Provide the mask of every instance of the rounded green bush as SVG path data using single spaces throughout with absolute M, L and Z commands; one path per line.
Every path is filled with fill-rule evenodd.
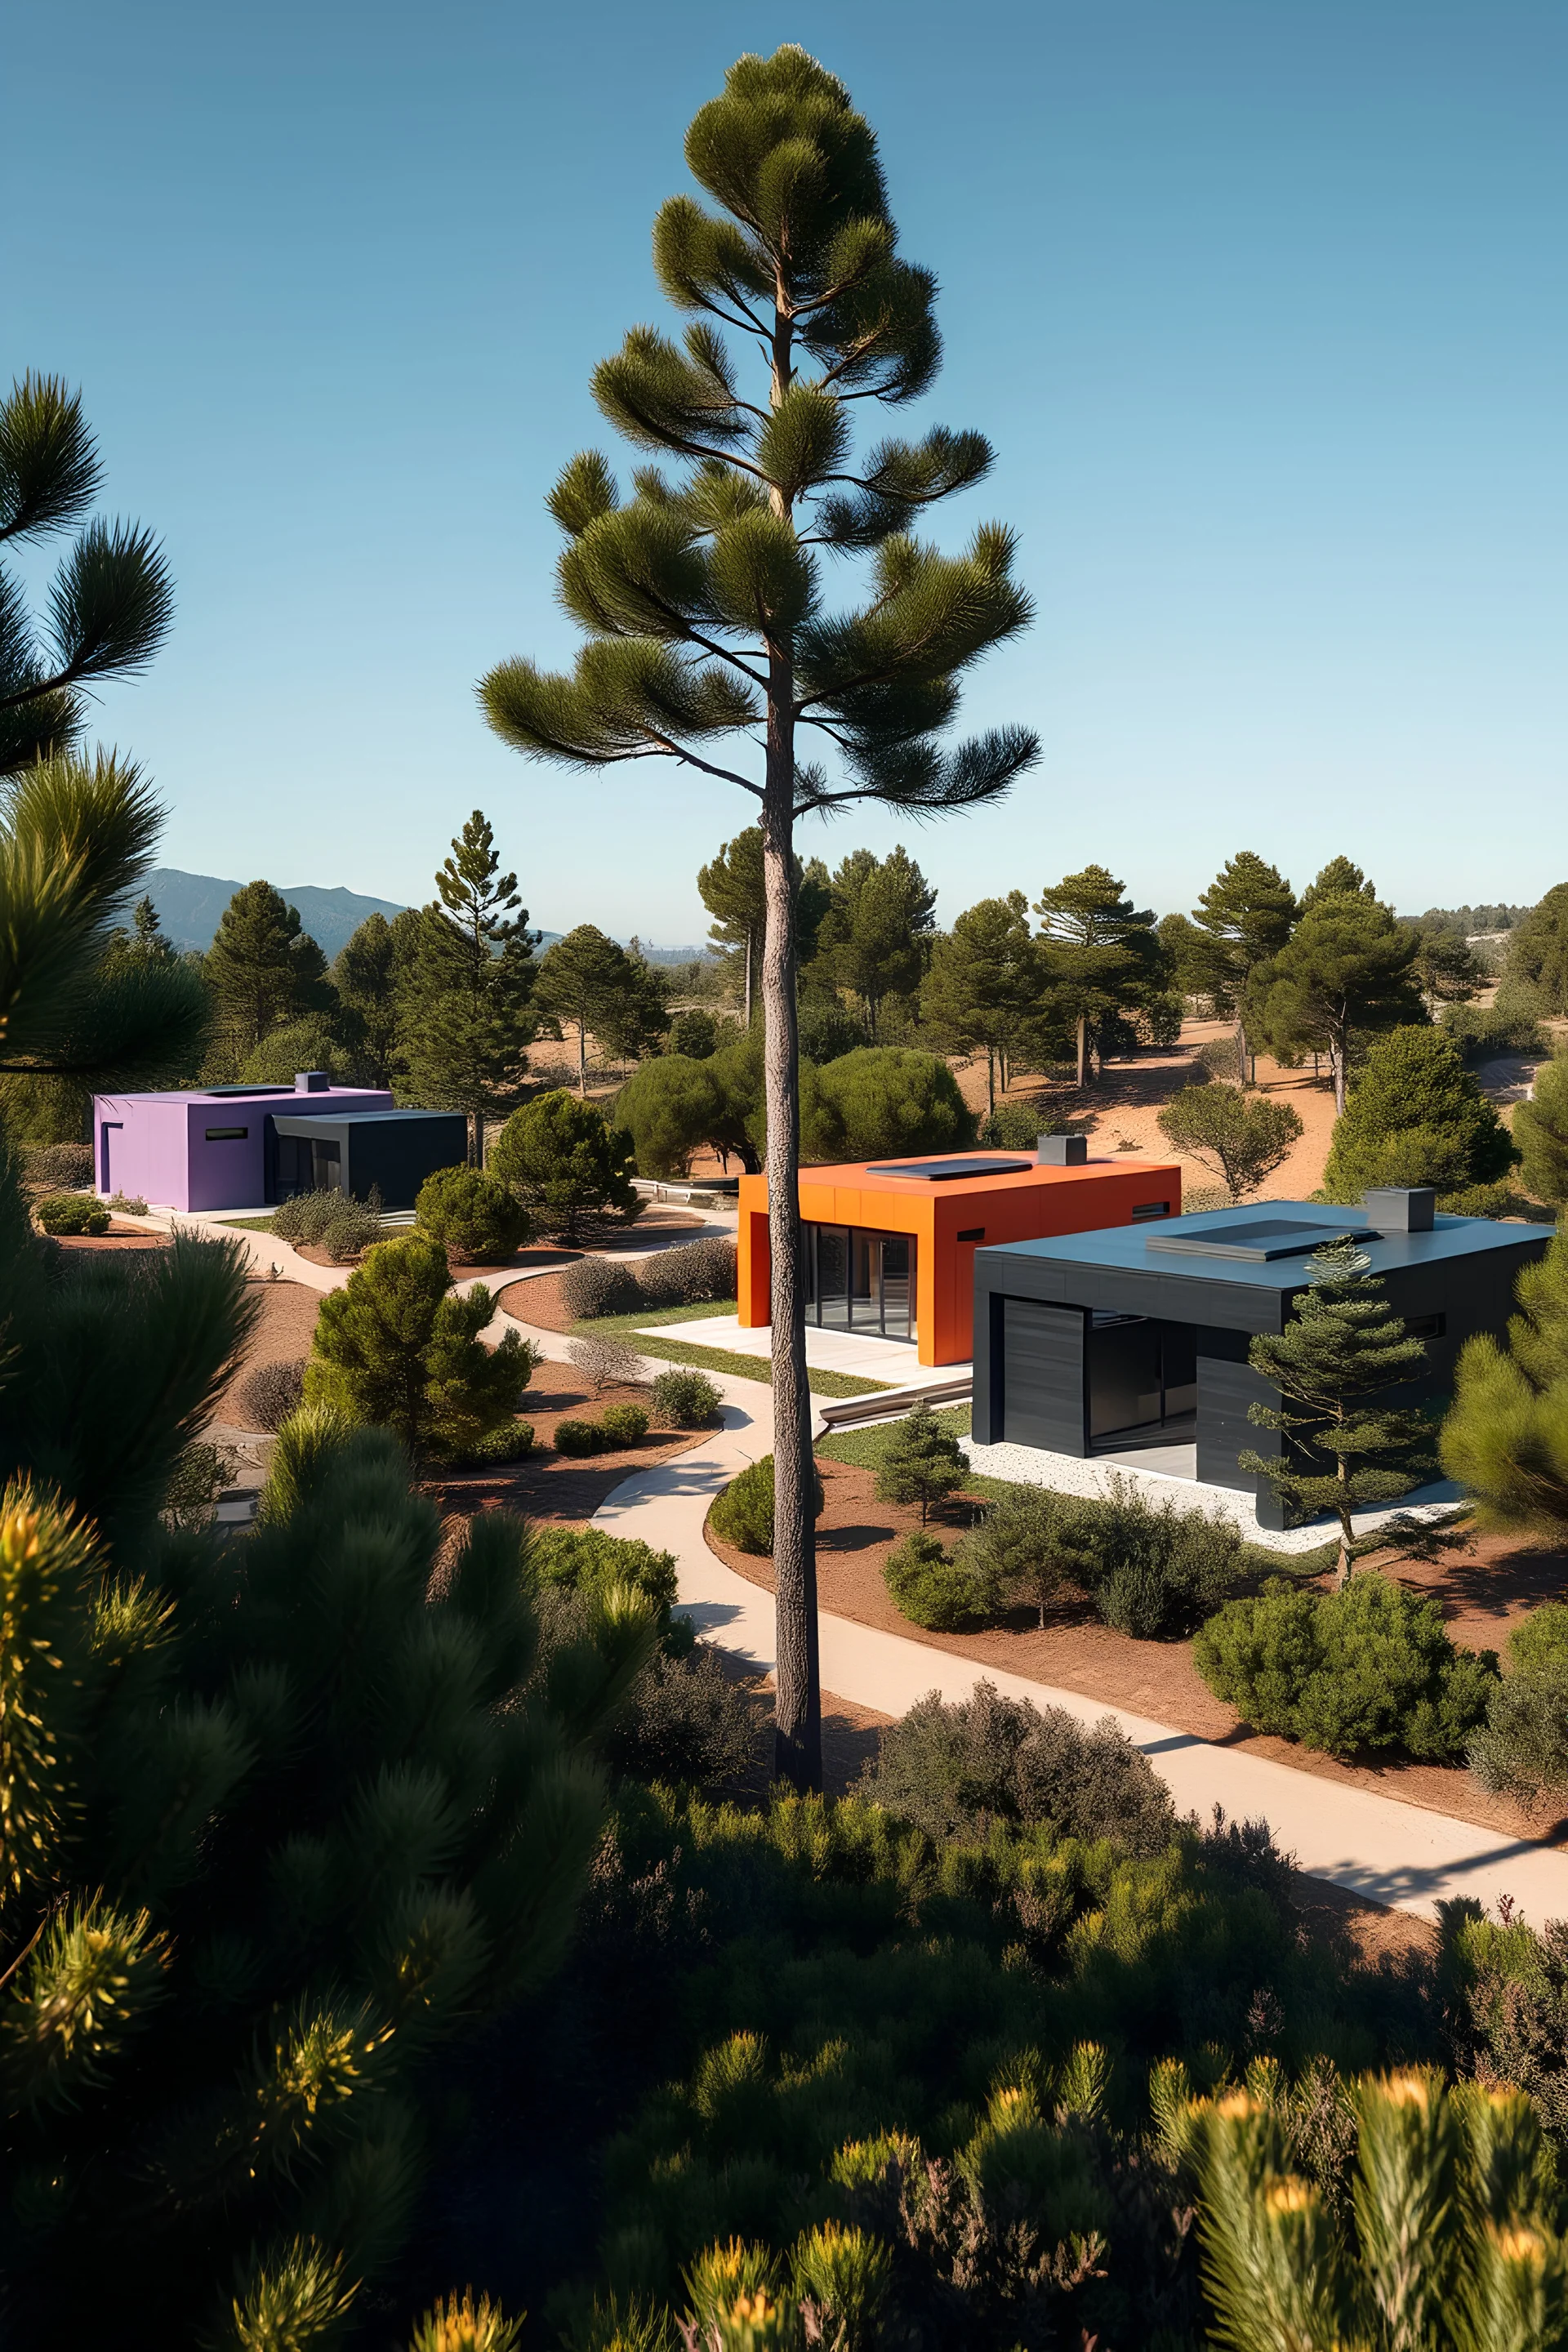
M 500 1425 L 479 1439 L 464 1454 L 463 1460 L 475 1466 L 502 1465 L 522 1458 L 532 1451 L 535 1431 L 531 1423 L 520 1420 Z
M 1324 1593 L 1275 1580 L 1258 1597 L 1231 1601 L 1199 1631 L 1193 1660 L 1210 1687 L 1258 1730 L 1279 1734 L 1341 1758 L 1379 1749 L 1397 1749 L 1419 1760 L 1454 1761 L 1463 1754 L 1468 1738 L 1484 1717 L 1499 1678 L 1495 1655 L 1458 1650 L 1448 1638 L 1437 1605 L 1374 1571 L 1362 1571 L 1339 1591 Z
M 36 1204 L 36 1216 L 44 1232 L 52 1235 L 100 1234 L 108 1231 L 110 1214 L 106 1205 L 90 1194 L 61 1192 L 47 1195 Z
M 599 1425 L 606 1439 L 618 1445 L 634 1445 L 647 1435 L 649 1424 L 648 1413 L 642 1408 L 629 1403 L 607 1407 L 601 1415 Z
M 614 1537 L 596 1526 L 552 1525 L 536 1528 L 530 1536 L 529 1562 L 542 1583 L 583 1591 L 630 1586 L 666 1612 L 678 1595 L 678 1567 L 672 1553 L 654 1550 L 642 1539 Z
M 561 1454 L 571 1457 L 586 1457 L 601 1450 L 602 1437 L 600 1424 L 584 1419 L 567 1418 L 557 1424 L 553 1439 L 555 1450 Z
M 659 1374 L 653 1384 L 649 1400 L 655 1418 L 668 1428 L 684 1430 L 710 1425 L 718 1419 L 721 1403 L 721 1394 L 712 1381 L 699 1370 L 676 1366 Z
M 974 1580 L 961 1562 L 951 1557 L 935 1536 L 918 1530 L 910 1533 L 890 1554 L 883 1570 L 886 1586 L 898 1609 L 911 1622 L 928 1630 L 950 1632 L 972 1631 L 986 1621 Z
M 445 1243 L 457 1260 L 475 1264 L 503 1263 L 529 1238 L 533 1225 L 528 1211 L 508 1186 L 490 1175 L 464 1165 L 435 1171 L 421 1186 L 416 1203 L 416 1222 L 420 1228 Z
M 771 1556 L 773 1546 L 774 1494 L 773 1458 L 771 1453 L 748 1466 L 720 1493 L 710 1511 L 710 1526 L 721 1539 L 749 1554 Z M 813 1465 L 813 1518 L 821 1515 L 825 1499 L 820 1477 Z

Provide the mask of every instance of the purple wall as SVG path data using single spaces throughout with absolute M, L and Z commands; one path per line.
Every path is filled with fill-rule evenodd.
M 178 1210 L 208 1212 L 264 1206 L 264 1121 L 268 1111 L 308 1116 L 392 1108 L 392 1095 L 384 1089 L 333 1087 L 312 1092 L 276 1088 L 244 1097 L 194 1091 L 96 1097 L 92 1105 L 97 1189 L 105 1195 L 116 1191 Z

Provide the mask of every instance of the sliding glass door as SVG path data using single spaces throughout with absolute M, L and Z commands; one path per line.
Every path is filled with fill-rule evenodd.
M 910 1236 L 808 1223 L 803 1226 L 807 1320 L 816 1326 L 900 1340 L 916 1339 L 915 1297 L 915 1242 Z

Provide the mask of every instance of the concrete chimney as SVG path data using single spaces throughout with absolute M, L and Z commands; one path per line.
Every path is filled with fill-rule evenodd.
M 1429 1187 L 1376 1188 L 1364 1192 L 1363 1202 L 1370 1225 L 1385 1233 L 1423 1233 L 1434 1231 L 1435 1188 Z
M 1086 1164 L 1088 1160 L 1088 1139 L 1081 1135 L 1037 1135 L 1037 1163 L 1043 1166 L 1077 1166 Z
M 294 1090 L 302 1093 L 311 1093 L 329 1090 L 331 1083 L 330 1073 L 321 1070 L 296 1072 L 294 1078 Z

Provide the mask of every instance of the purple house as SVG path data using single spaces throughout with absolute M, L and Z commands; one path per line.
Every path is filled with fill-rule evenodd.
M 391 1094 L 384 1089 L 333 1087 L 324 1073 L 308 1072 L 288 1086 L 259 1086 L 94 1097 L 93 1129 L 98 1191 L 106 1195 L 118 1192 L 183 1211 L 216 1211 L 264 1205 L 321 1185 L 351 1190 L 340 1155 L 344 1121 L 355 1127 L 368 1114 L 384 1129 L 402 1129 L 410 1122 L 435 1123 L 414 1131 L 426 1145 L 424 1171 L 463 1159 L 465 1122 L 460 1115 L 394 1111 Z M 320 1139 L 331 1152 L 313 1150 L 310 1127 L 317 1120 L 332 1122 L 332 1134 Z

